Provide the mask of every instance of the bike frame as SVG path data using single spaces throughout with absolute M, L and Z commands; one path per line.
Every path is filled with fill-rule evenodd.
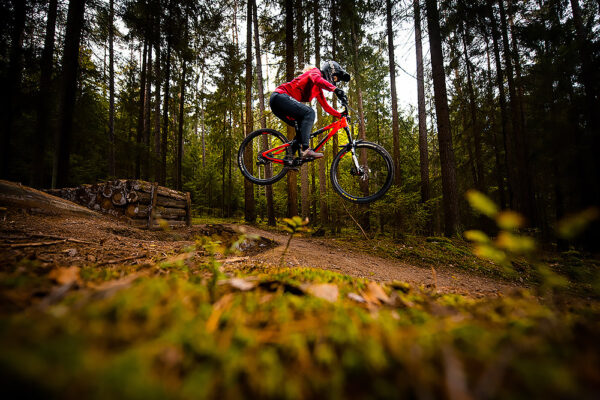
M 330 131 L 317 145 L 314 150 L 318 151 L 341 129 L 345 129 L 348 139 L 348 144 L 354 156 L 354 148 L 353 144 L 355 143 L 352 138 L 350 131 L 348 128 L 348 122 L 346 117 L 343 117 L 335 122 L 310 134 L 311 139 L 325 132 Z M 263 157 L 274 163 L 280 164 L 284 164 L 283 159 L 272 157 L 280 154 L 285 151 L 289 154 L 293 154 L 293 151 L 290 151 L 290 147 L 295 143 L 295 139 L 274 148 L 265 151 L 259 154 Z M 355 165 L 358 165 L 357 160 Z M 267 134 L 268 132 L 263 133 Z

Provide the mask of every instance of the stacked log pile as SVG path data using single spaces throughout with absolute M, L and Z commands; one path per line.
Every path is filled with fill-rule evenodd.
M 157 185 L 159 184 L 138 180 L 122 180 L 117 180 L 94 184 L 87 184 L 72 188 L 50 189 L 45 192 L 85 206 L 93 210 L 119 217 L 125 217 L 132 225 L 140 227 L 157 228 L 166 222 L 171 227 L 191 225 L 191 203 L 189 193 L 182 192 Z

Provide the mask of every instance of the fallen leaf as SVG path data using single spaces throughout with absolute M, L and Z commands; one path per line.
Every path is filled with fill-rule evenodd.
M 314 296 L 328 301 L 333 302 L 337 301 L 339 295 L 339 291 L 337 285 L 333 284 L 305 284 L 301 286 L 305 292 Z
M 213 306 L 213 310 L 206 323 L 206 328 L 207 332 L 212 333 L 217 329 L 219 320 L 222 314 L 225 310 L 229 308 L 233 300 L 233 294 L 229 293 L 220 298 Z
M 363 297 L 367 302 L 378 305 L 382 303 L 388 304 L 392 304 L 391 300 L 380 285 L 374 282 L 368 282 L 366 290 L 362 294 Z

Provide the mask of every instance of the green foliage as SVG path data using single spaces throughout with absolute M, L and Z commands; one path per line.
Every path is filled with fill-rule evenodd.
M 558 274 L 535 256 L 536 244 L 534 238 L 518 233 L 518 229 L 522 227 L 523 217 L 512 211 L 499 211 L 494 203 L 482 193 L 472 190 L 467 193 L 468 200 L 475 209 L 487 215 L 495 220 L 500 230 L 493 240 L 482 231 L 472 230 L 464 232 L 465 238 L 475 243 L 474 254 L 504 267 L 507 271 L 516 273 L 514 266 L 524 259 L 532 267 L 536 274 L 540 284 L 539 288 L 544 294 L 559 288 L 566 288 L 569 283 L 565 278 Z
M 279 263 L 283 265 L 285 257 L 292 239 L 295 234 L 302 232 L 309 232 L 310 228 L 307 226 L 309 222 L 308 218 L 304 219 L 304 221 L 300 216 L 295 216 L 291 218 L 284 218 L 283 221 L 286 224 L 283 229 L 289 233 L 289 237 L 283 252 Z

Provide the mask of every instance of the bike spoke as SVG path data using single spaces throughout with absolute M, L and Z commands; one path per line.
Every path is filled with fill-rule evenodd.
M 355 159 L 350 151 L 344 154 L 334 164 L 332 173 L 335 177 L 334 185 L 340 194 L 347 199 L 356 202 L 368 202 L 370 198 L 375 199 L 381 196 L 388 189 L 391 182 L 391 176 L 392 172 L 390 162 L 387 158 L 388 154 L 378 150 L 374 147 L 364 146 L 360 146 L 356 148 Z

